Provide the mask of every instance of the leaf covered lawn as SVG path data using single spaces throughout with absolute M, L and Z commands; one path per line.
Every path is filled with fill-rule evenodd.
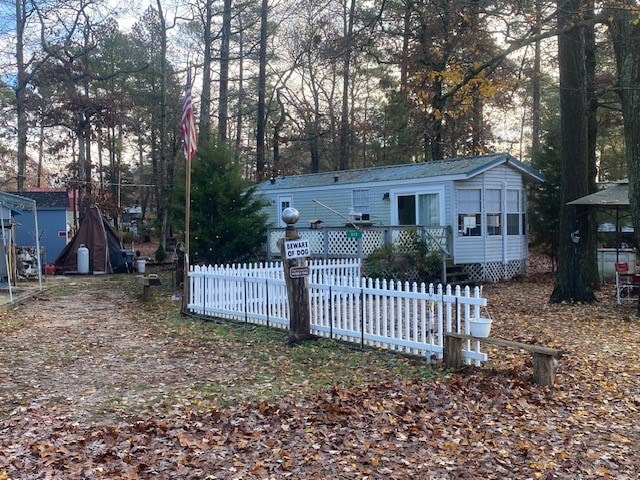
M 616 306 L 611 285 L 605 286 L 596 305 L 548 305 L 552 281 L 546 277 L 485 286 L 494 336 L 564 349 L 553 391 L 530 383 L 531 359 L 527 353 L 486 345 L 490 362 L 453 373 L 419 360 L 368 350 L 364 352 L 325 340 L 294 347 L 285 347 L 286 333 L 256 327 L 226 325 L 180 317 L 169 287 L 156 288 L 151 301 L 144 304 L 131 276 L 70 279 L 53 285 L 40 297 L 0 314 L 0 479 L 433 479 L 592 479 L 600 478 L 635 479 L 640 468 L 640 367 L 640 324 L 631 305 Z

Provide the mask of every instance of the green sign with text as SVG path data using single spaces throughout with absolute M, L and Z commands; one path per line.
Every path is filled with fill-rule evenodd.
M 346 238 L 362 238 L 362 231 L 360 230 L 347 230 L 346 233 Z

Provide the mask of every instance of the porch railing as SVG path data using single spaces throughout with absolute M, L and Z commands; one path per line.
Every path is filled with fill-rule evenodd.
M 366 226 L 359 229 L 358 234 L 350 233 L 356 230 L 351 227 L 326 227 L 320 228 L 298 227 L 297 231 L 300 237 L 309 241 L 311 257 L 327 259 L 332 258 L 366 258 L 375 250 L 383 245 L 392 243 L 399 245 L 409 246 L 415 235 L 425 241 L 429 250 L 439 252 L 448 258 L 452 249 L 452 235 L 450 226 L 427 227 L 417 226 Z M 267 236 L 266 256 L 269 261 L 280 257 L 280 251 L 278 245 L 278 240 L 284 237 L 284 228 L 268 229 Z

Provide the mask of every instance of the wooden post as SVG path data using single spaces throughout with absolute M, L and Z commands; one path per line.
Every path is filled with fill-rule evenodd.
M 288 295 L 290 315 L 290 334 L 288 344 L 295 344 L 311 338 L 310 313 L 310 302 L 308 282 L 308 269 L 305 256 L 293 258 L 287 258 L 286 242 L 298 240 L 300 238 L 294 225 L 299 218 L 299 212 L 292 208 L 286 208 L 281 215 L 287 225 L 285 232 L 285 238 L 280 240 L 280 249 Z
M 557 364 L 557 362 L 553 355 L 537 352 L 533 352 L 533 382 L 542 386 L 548 386 L 553 387 Z
M 446 367 L 455 370 L 460 369 L 463 365 L 462 349 L 463 345 L 463 338 L 448 335 L 444 335 L 444 350 L 443 354 L 444 356 L 443 360 Z
M 150 286 L 151 284 L 148 277 L 143 275 L 138 275 L 136 278 L 136 284 L 142 286 L 143 288 L 142 300 L 146 302 L 149 298 L 150 296 Z

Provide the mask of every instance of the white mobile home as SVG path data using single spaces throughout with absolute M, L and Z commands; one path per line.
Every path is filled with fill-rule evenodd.
M 306 227 L 318 226 L 320 220 L 324 230 L 356 224 L 366 234 L 369 229 L 377 231 L 381 228 L 415 226 L 448 232 L 447 249 L 453 264 L 464 266 L 471 278 L 479 280 L 495 280 L 511 277 L 524 271 L 528 253 L 526 203 L 526 183 L 544 181 L 541 174 L 508 154 L 494 154 L 440 161 L 271 178 L 258 186 L 257 191 L 268 203 L 267 212 L 271 227 L 284 227 L 281 217 L 282 209 L 291 206 L 300 211 L 300 220 L 296 226 L 304 237 Z M 325 235 L 325 245 L 333 239 Z M 270 249 L 276 244 L 270 239 Z

